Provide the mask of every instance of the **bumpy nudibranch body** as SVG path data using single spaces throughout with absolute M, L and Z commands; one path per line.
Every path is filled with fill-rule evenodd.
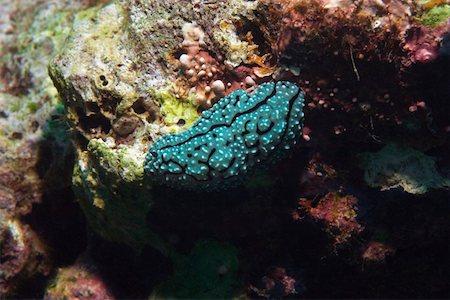
M 242 90 L 238 90 L 223 98 L 210 109 L 204 112 L 191 128 L 178 134 L 169 134 L 158 140 L 153 144 L 147 155 L 145 163 L 145 170 L 150 179 L 175 188 L 203 190 L 220 190 L 234 185 L 250 171 L 261 165 L 272 163 L 280 159 L 297 141 L 301 133 L 304 101 L 304 95 L 300 88 L 293 83 L 280 81 L 276 83 L 265 83 L 260 85 L 251 95 Z

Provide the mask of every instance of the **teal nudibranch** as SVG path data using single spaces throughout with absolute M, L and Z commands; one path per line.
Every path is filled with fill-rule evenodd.
M 249 94 L 242 90 L 238 90 L 221 99 L 216 103 L 199 118 L 190 129 L 180 133 L 167 135 L 157 140 L 151 147 L 146 156 L 144 168 L 146 175 L 150 180 L 176 188 L 202 191 L 221 190 L 234 186 L 250 172 L 258 167 L 273 163 L 281 159 L 289 149 L 293 147 L 300 138 L 303 115 L 304 95 L 300 88 L 293 83 L 282 81 L 274 83 L 263 83 L 253 93 Z

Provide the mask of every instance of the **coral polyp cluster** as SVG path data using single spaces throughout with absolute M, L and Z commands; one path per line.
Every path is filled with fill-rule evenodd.
M 188 85 L 190 86 L 189 93 L 195 94 L 197 104 L 205 108 L 209 108 L 213 104 L 213 100 L 217 100 L 221 98 L 225 95 L 225 84 L 219 79 L 223 74 L 223 66 L 219 63 L 218 59 L 214 58 L 206 48 L 204 37 L 205 34 L 197 24 L 193 23 L 187 23 L 182 27 L 184 39 L 182 44 L 183 52 L 179 57 L 180 71 L 188 80 Z

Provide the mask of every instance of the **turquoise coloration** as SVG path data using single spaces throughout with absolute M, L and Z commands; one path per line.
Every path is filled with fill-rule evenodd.
M 235 184 L 244 178 L 247 173 L 257 167 L 278 161 L 297 141 L 301 133 L 304 101 L 304 95 L 299 87 L 292 83 L 283 81 L 275 83 L 263 83 L 252 94 L 248 94 L 242 90 L 238 90 L 223 98 L 215 104 L 200 117 L 190 129 L 180 133 L 167 135 L 156 141 L 147 154 L 144 169 L 150 179 L 175 188 L 207 191 L 225 189 Z

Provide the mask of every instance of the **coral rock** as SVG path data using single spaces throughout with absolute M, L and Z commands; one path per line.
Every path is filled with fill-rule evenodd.
M 425 193 L 430 189 L 435 189 L 447 186 L 450 186 L 450 179 L 442 177 L 438 172 L 433 158 L 411 148 L 403 147 L 393 144 L 389 144 L 376 153 L 366 153 L 361 155 L 362 165 L 365 170 L 364 177 L 367 184 L 372 187 L 378 187 L 382 190 L 386 190 L 398 187 L 403 188 L 406 192 L 414 194 L 421 194 Z

